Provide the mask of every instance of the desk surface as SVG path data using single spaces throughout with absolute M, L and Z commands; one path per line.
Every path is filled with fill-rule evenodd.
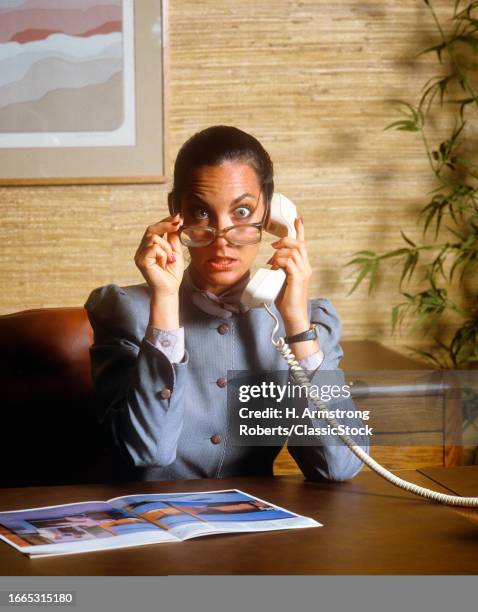
M 352 481 L 344 483 L 316 483 L 304 481 L 299 475 L 270 478 L 241 478 L 159 482 L 139 482 L 119 486 L 92 485 L 3 489 L 0 498 L 0 510 L 12 510 L 80 501 L 103 500 L 123 494 L 156 492 L 197 491 L 238 488 L 303 515 L 310 516 L 325 524 L 322 528 L 264 533 L 209 536 L 178 543 L 169 543 L 48 558 L 30 559 L 4 543 L 0 541 L 0 575 L 123 575 L 214 574 L 478 574 L 478 558 L 476 551 L 478 526 L 444 507 L 402 492 L 371 472 L 362 472 Z M 412 470 L 398 472 L 401 476 L 420 484 L 440 490 L 445 490 L 424 475 Z
M 418 471 L 438 484 L 448 489 L 450 493 L 462 496 L 478 497 L 478 466 L 460 466 L 458 467 L 447 468 L 439 467 L 422 468 Z

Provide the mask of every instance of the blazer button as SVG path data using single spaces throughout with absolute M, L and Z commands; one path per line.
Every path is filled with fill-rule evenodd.
M 171 393 L 170 389 L 167 388 L 163 388 L 160 392 L 160 394 L 159 394 L 162 399 L 169 399 L 171 395 Z
M 227 334 L 229 330 L 229 325 L 225 323 L 221 323 L 217 328 L 219 334 L 220 333 L 222 335 Z
M 216 445 L 220 443 L 221 441 L 221 436 L 218 434 L 213 434 L 210 439 L 212 443 Z
M 227 379 L 223 377 L 221 377 L 217 379 L 216 384 L 219 386 L 217 387 L 224 388 L 227 384 Z

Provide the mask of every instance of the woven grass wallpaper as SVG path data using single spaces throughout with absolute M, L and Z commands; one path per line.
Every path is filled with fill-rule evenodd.
M 369 297 L 365 286 L 347 298 L 353 280 L 343 265 L 358 249 L 387 250 L 401 245 L 399 229 L 417 238 L 416 214 L 434 183 L 420 141 L 409 134 L 383 128 L 398 116 L 390 100 L 399 98 L 417 102 L 422 84 L 435 73 L 432 56 L 415 57 L 416 53 L 433 42 L 433 23 L 423 0 L 341 0 L 335 3 L 324 0 L 169 0 L 170 37 L 170 174 L 177 149 L 192 133 L 207 126 L 221 123 L 235 125 L 256 135 L 270 153 L 275 165 L 276 188 L 293 200 L 304 215 L 307 244 L 314 271 L 311 295 L 329 297 L 342 316 L 345 339 L 372 338 L 405 352 L 404 344 L 422 344 L 421 337 L 390 336 L 390 308 L 398 301 L 396 264 L 386 267 L 375 292 Z M 147 185 L 0 188 L 1 223 L 0 244 L 1 314 L 37 307 L 83 304 L 91 288 L 107 283 L 129 284 L 143 281 L 132 259 L 145 226 L 167 215 L 166 198 L 169 184 Z M 447 16 L 453 3 L 447 0 L 433 2 L 441 16 Z M 264 244 L 260 262 L 265 261 L 270 250 Z

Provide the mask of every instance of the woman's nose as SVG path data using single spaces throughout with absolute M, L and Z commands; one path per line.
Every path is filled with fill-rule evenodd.
M 215 241 L 213 242 L 217 243 L 216 242 L 223 246 L 229 244 L 224 235 L 220 235 L 215 237 Z
M 216 226 L 218 231 L 221 231 L 230 226 L 233 224 L 231 218 L 230 220 L 229 216 L 225 217 L 217 218 L 217 224 Z
M 222 233 L 225 229 L 233 225 L 232 221 L 228 216 L 226 217 L 218 218 L 216 222 L 216 232 L 223 235 L 216 235 L 214 242 L 215 245 L 216 243 L 222 247 L 226 246 L 230 246 L 226 238 Z

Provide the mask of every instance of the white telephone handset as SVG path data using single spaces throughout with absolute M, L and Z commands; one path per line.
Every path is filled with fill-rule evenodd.
M 270 306 L 273 303 L 280 291 L 286 278 L 286 274 L 283 269 L 273 270 L 265 268 L 260 268 L 254 275 L 245 288 L 241 297 L 241 303 L 250 308 L 262 307 L 264 303 Z M 297 216 L 297 211 L 296 207 L 290 200 L 280 193 L 274 193 L 272 198 L 269 217 L 264 227 L 265 231 L 279 237 L 291 236 L 293 238 L 297 237 L 294 222 Z

